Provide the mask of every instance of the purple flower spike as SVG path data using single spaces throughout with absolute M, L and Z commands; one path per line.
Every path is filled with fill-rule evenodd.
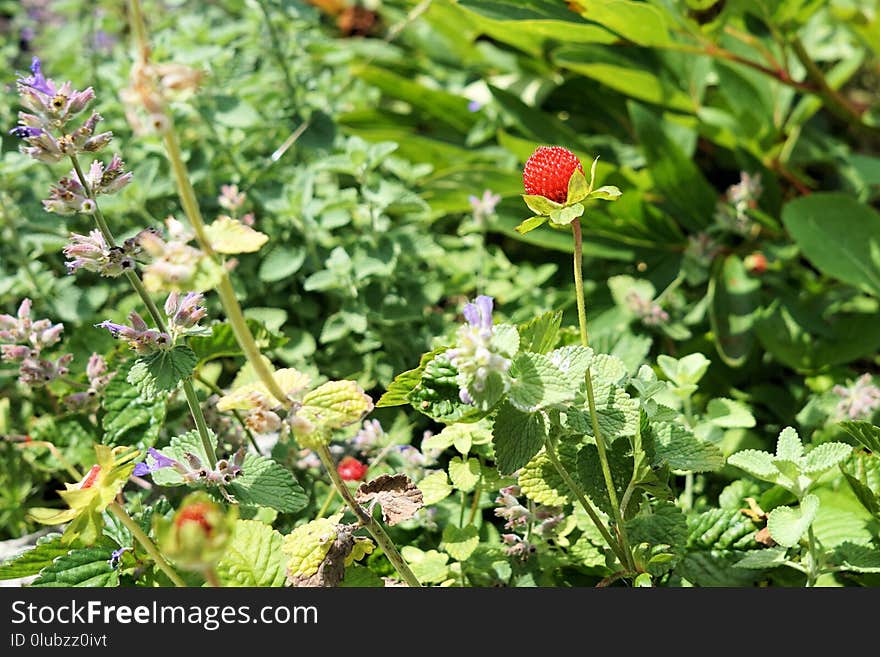
M 493 298 L 485 295 L 479 295 L 473 303 L 466 304 L 463 310 L 463 314 L 466 320 L 472 327 L 484 330 L 492 330 L 492 322 Z
M 17 126 L 9 131 L 9 134 L 21 139 L 26 139 L 39 136 L 43 134 L 43 130 L 39 128 L 21 125 L 22 126 Z

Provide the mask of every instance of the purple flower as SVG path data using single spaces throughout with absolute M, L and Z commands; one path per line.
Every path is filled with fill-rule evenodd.
M 852 420 L 869 419 L 880 405 L 880 387 L 876 386 L 870 373 L 866 373 L 847 386 L 839 385 L 834 386 L 833 392 L 841 398 L 836 409 L 838 416 Z
M 468 104 L 467 108 L 470 113 L 478 112 L 484 106 L 479 101 L 475 100 L 471 100 Z
M 9 134 L 22 139 L 26 139 L 42 135 L 44 131 L 40 128 L 22 125 L 15 127 L 9 131 Z
M 494 194 L 491 190 L 485 189 L 481 197 L 469 196 L 469 200 L 473 213 L 474 217 L 477 222 L 483 222 L 488 218 L 495 214 L 495 209 L 502 199 L 501 195 Z
M 132 475 L 141 477 L 161 469 L 171 467 L 177 468 L 182 467 L 177 461 L 164 455 L 154 448 L 150 447 L 148 450 L 148 455 L 147 459 L 137 464 L 134 469 Z M 147 462 L 152 460 L 152 464 Z
M 468 323 L 473 327 L 485 331 L 491 331 L 493 323 L 492 316 L 494 302 L 492 297 L 481 295 L 476 298 L 474 302 L 466 304 L 463 310 L 463 314 Z
M 32 76 L 26 76 L 19 75 L 18 83 L 23 86 L 30 88 L 53 97 L 56 93 L 56 88 L 54 84 L 51 80 L 47 80 L 44 76 L 41 69 L 41 62 L 39 58 L 34 55 L 30 69 Z

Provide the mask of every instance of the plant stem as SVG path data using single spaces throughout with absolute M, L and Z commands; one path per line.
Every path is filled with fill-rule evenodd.
M 476 485 L 473 494 L 473 498 L 468 518 L 467 524 L 471 525 L 475 522 L 476 516 L 479 510 L 479 503 L 482 491 L 482 474 Z
M 820 558 L 818 548 L 812 526 L 811 524 L 808 530 L 808 538 L 810 565 L 807 571 L 807 578 L 806 587 L 815 587 L 819 572 L 820 566 Z
M 222 582 L 218 578 L 216 570 L 212 567 L 205 569 L 204 573 L 206 581 L 210 587 L 219 588 L 223 586 Z
M 216 464 L 216 455 L 203 413 L 199 404 L 191 379 L 186 377 L 183 382 L 183 388 L 193 417 L 210 463 L 212 467 Z M 116 247 L 116 241 L 97 202 L 94 192 L 90 187 L 84 175 L 76 154 L 71 154 L 70 159 L 80 183 L 88 198 L 92 200 L 95 209 L 92 215 L 99 229 L 109 246 Z M 125 274 L 130 283 L 142 300 L 159 331 L 164 332 L 168 330 L 163 317 L 155 303 L 147 291 L 136 271 L 128 270 Z
M 176 587 L 186 587 L 187 585 L 160 553 L 158 549 L 152 541 L 143 531 L 139 525 L 134 521 L 120 504 L 113 502 L 107 507 L 131 533 L 134 538 L 141 544 L 162 572 L 173 582 Z
M 329 492 L 324 502 L 321 507 L 316 514 L 315 519 L 322 518 L 328 510 L 332 502 L 335 498 L 339 491 L 334 487 L 332 487 Z
M 336 489 L 361 523 L 368 531 L 400 575 L 410 587 L 420 587 L 421 585 L 417 577 L 413 573 L 382 526 L 357 503 L 350 491 L 339 475 L 328 448 L 324 445 L 315 450 L 328 473 Z
M 682 504 L 683 510 L 687 512 L 693 510 L 693 493 L 694 475 L 692 471 L 685 474 L 685 489 L 682 500 Z M 683 402 L 686 425 L 689 429 L 693 429 L 693 417 L 692 406 L 690 397 L 686 397 Z
M 618 497 L 611 472 L 605 444 L 599 425 L 591 372 L 588 367 L 585 378 L 587 397 L 592 426 L 602 471 L 616 523 L 616 530 L 620 538 L 620 545 L 627 558 L 621 562 L 634 571 L 634 564 L 624 522 L 620 508 Z M 582 270 L 582 235 L 580 219 L 576 218 L 572 223 L 574 246 L 573 264 L 580 335 L 582 345 L 586 347 L 589 343 Z
M 606 542 L 618 558 L 622 565 L 629 568 L 629 561 L 619 543 L 615 540 L 595 509 L 579 485 L 574 480 L 558 458 L 554 445 L 548 440 L 545 444 L 545 450 L 551 462 L 561 477 L 572 492 L 578 499 L 580 503 Z
M 235 409 L 230 409 L 233 415 L 245 433 L 251 445 L 257 453 L 262 456 L 262 452 L 252 432 L 239 411 Z M 208 388 L 213 393 L 221 396 L 225 394 L 223 390 L 218 386 L 200 375 L 196 375 L 196 380 L 200 383 Z

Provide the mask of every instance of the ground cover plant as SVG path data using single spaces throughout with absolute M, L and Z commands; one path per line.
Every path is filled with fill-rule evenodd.
M 872 586 L 880 583 L 880 324 L 880 263 L 878 67 L 880 12 L 869 0 L 308 0 L 127 1 L 0 1 L 3 69 L 0 247 L 0 578 L 32 586 L 626 586 Z

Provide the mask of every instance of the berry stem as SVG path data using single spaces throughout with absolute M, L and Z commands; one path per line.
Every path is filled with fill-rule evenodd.
M 160 570 L 173 582 L 176 587 L 187 587 L 187 585 L 162 555 L 153 542 L 135 521 L 131 517 L 120 504 L 114 502 L 107 507 L 131 533 L 134 538 L 141 544 Z
M 598 422 L 598 418 L 591 372 L 588 367 L 585 378 L 587 397 L 594 437 L 606 486 L 615 520 L 615 526 L 619 539 L 619 543 L 625 557 L 622 563 L 631 570 L 635 570 L 632 554 L 627 535 L 625 526 L 611 472 L 605 444 Z M 586 347 L 589 343 L 582 270 L 582 235 L 580 219 L 576 218 L 572 223 L 572 230 L 574 241 L 574 251 L 573 264 L 580 335 L 582 345 Z
M 421 584 L 408 565 L 380 523 L 364 511 L 354 498 L 351 492 L 339 475 L 335 464 L 327 446 L 323 445 L 315 450 L 328 473 L 336 489 L 361 523 L 371 535 L 399 574 L 410 587 L 420 588 Z
M 183 382 L 183 390 L 210 464 L 212 469 L 216 463 L 216 453 L 191 378 L 187 377 Z M 98 227 L 109 246 L 116 247 L 116 241 L 102 212 L 93 191 L 89 186 L 76 155 L 71 153 L 70 159 L 80 183 L 87 196 L 94 203 L 94 211 L 92 215 Z M 125 274 L 130 283 L 142 300 L 160 332 L 167 333 L 167 327 L 163 317 L 155 303 L 144 286 L 142 281 L 136 272 L 128 269 Z

